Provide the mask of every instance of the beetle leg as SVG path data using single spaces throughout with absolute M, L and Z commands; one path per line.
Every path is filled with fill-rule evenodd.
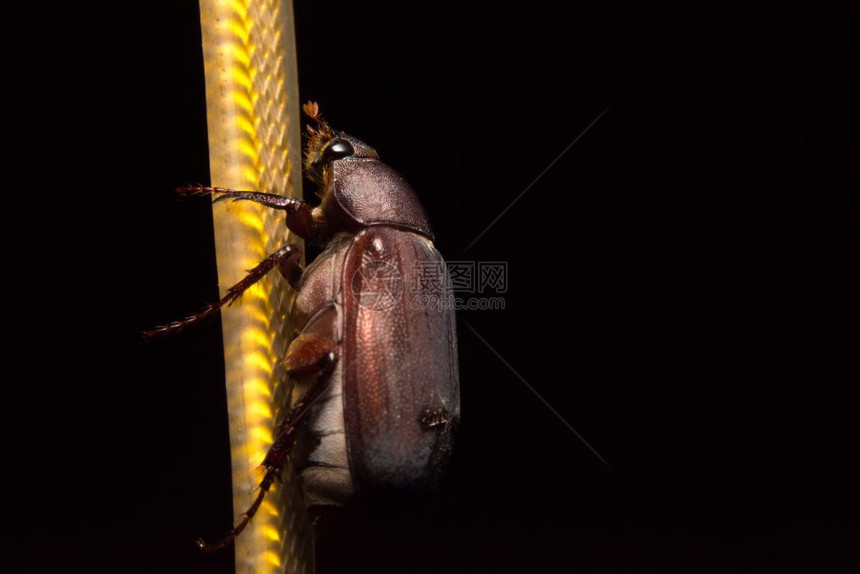
M 219 195 L 212 203 L 229 200 L 236 201 L 251 201 L 268 207 L 285 211 L 287 215 L 286 225 L 289 229 L 304 239 L 317 242 L 321 236 L 320 228 L 323 227 L 322 221 L 314 219 L 311 207 L 305 201 L 268 193 L 249 191 L 240 191 L 218 187 L 194 186 L 187 186 L 176 189 L 179 195 L 189 197 L 204 195 Z
M 306 392 L 294 405 L 287 416 L 279 422 L 275 434 L 275 439 L 262 463 L 262 467 L 276 472 L 279 479 L 281 470 L 291 447 L 297 427 L 297 416 L 301 418 L 326 387 L 336 362 L 336 343 L 325 337 L 312 333 L 303 333 L 294 339 L 288 348 L 284 362 L 288 375 L 296 380 L 311 376 L 312 380 Z
M 269 256 L 248 272 L 247 276 L 239 282 L 227 290 L 227 294 L 217 302 L 206 306 L 198 312 L 183 319 L 166 324 L 144 332 L 144 337 L 149 338 L 178 332 L 210 316 L 225 306 L 229 306 L 241 297 L 244 292 L 263 278 L 273 267 L 278 266 L 282 274 L 294 287 L 302 273 L 299 261 L 302 252 L 297 246 L 288 245 L 281 248 Z
M 303 272 L 303 268 L 298 260 L 299 256 L 282 259 L 278 263 L 278 268 L 281 275 L 289 284 L 294 290 L 298 290 L 300 282 Z
M 214 543 L 207 543 L 200 538 L 197 542 L 199 549 L 205 553 L 214 552 L 230 544 L 242 532 L 258 510 L 268 491 L 276 479 L 280 482 L 283 466 L 287 456 L 292 448 L 295 435 L 300 423 L 309 412 L 311 408 L 327 387 L 336 363 L 335 343 L 316 334 L 303 334 L 296 338 L 290 346 L 285 363 L 290 376 L 299 376 L 314 373 L 314 379 L 307 391 L 292 407 L 289 412 L 278 424 L 274 441 L 266 455 L 261 466 L 266 471 L 259 485 L 257 496 L 249 508 L 227 536 Z
M 273 194 L 253 191 L 239 191 L 231 189 L 218 187 L 196 186 L 185 186 L 176 189 L 176 193 L 183 197 L 193 197 L 207 195 L 217 195 L 213 203 L 229 200 L 236 201 L 250 201 L 261 204 L 267 207 L 288 211 L 296 210 L 298 205 L 304 202 L 296 199 Z

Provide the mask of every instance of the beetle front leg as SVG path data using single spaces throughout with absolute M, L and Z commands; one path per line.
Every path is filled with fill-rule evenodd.
M 249 271 L 247 276 L 238 283 L 228 289 L 226 295 L 216 303 L 207 305 L 200 311 L 181 320 L 169 323 L 144 332 L 144 337 L 149 339 L 157 336 L 175 333 L 183 330 L 189 326 L 207 318 L 225 306 L 228 306 L 240 298 L 245 291 L 258 282 L 274 267 L 278 266 L 282 274 L 295 289 L 303 271 L 299 263 L 301 251 L 297 246 L 287 245 L 270 255 L 255 267 Z
M 292 448 L 299 425 L 328 386 L 337 361 L 336 346 L 334 342 L 315 334 L 302 334 L 291 343 L 285 362 L 289 376 L 303 376 L 313 375 L 313 380 L 308 389 L 278 424 L 274 440 L 261 465 L 265 472 L 258 488 L 258 493 L 252 504 L 228 535 L 215 543 L 207 543 L 200 538 L 197 542 L 199 549 L 205 553 L 214 552 L 230 544 L 242 532 L 259 509 L 268 491 L 276 479 L 280 482 L 284 463 Z
M 240 191 L 227 188 L 202 186 L 184 186 L 176 189 L 176 193 L 181 197 L 192 197 L 208 195 L 215 195 L 217 196 L 213 203 L 229 200 L 236 201 L 251 201 L 271 208 L 289 211 L 297 209 L 298 204 L 304 203 L 302 200 L 281 196 L 275 194 L 253 191 Z
M 313 211 L 305 201 L 268 193 L 252 191 L 240 191 L 218 187 L 194 186 L 187 186 L 176 189 L 178 195 L 188 197 L 206 195 L 218 195 L 213 203 L 229 200 L 236 201 L 251 201 L 272 208 L 281 210 L 287 213 L 286 223 L 288 228 L 303 239 L 315 242 L 320 242 L 324 225 L 319 216 L 315 219 Z

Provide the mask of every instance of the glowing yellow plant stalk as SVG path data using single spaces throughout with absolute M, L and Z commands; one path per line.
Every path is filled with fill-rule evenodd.
M 200 0 L 205 70 L 211 180 L 213 185 L 301 197 L 301 140 L 292 4 L 291 0 Z M 250 506 L 260 475 L 255 472 L 271 442 L 275 421 L 287 404 L 290 393 L 281 361 L 289 341 L 290 329 L 288 311 L 293 293 L 275 270 L 247 293 L 240 302 L 222 312 L 233 479 L 233 506 L 236 519 Z M 293 469 L 285 469 L 283 486 L 274 486 L 257 515 L 235 542 L 237 574 L 313 572 L 312 536 Z M 219 280 L 222 290 L 238 282 L 255 265 L 287 241 L 283 214 L 248 202 L 220 202 L 214 209 L 216 251 Z

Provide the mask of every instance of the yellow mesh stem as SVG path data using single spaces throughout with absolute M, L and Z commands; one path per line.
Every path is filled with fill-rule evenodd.
M 301 197 L 301 139 L 292 6 L 291 0 L 200 0 L 205 71 L 211 182 L 217 186 Z M 233 507 L 236 520 L 251 504 L 261 475 L 257 469 L 272 441 L 275 423 L 292 394 L 282 363 L 291 332 L 288 313 L 293 293 L 275 270 L 247 292 L 239 303 L 222 312 L 233 483 Z M 294 469 L 286 468 L 283 485 L 274 485 L 255 518 L 235 542 L 237 574 L 300 573 L 313 572 L 313 540 Z M 213 207 L 218 275 L 222 291 L 242 279 L 247 271 L 286 242 L 299 242 L 285 231 L 284 214 L 249 202 L 222 202 Z

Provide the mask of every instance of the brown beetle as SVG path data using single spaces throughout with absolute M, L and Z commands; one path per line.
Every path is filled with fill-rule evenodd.
M 308 505 L 338 505 L 356 493 L 427 490 L 436 484 L 448 460 L 460 410 L 459 388 L 453 304 L 419 307 L 408 294 L 417 285 L 422 268 L 441 268 L 441 298 L 450 298 L 444 261 L 433 245 L 433 235 L 424 210 L 407 181 L 380 160 L 375 150 L 357 139 L 331 128 L 321 117 L 316 103 L 309 102 L 302 107 L 317 127 L 308 126 L 309 139 L 304 164 L 306 175 L 321 188 L 322 203 L 314 209 L 302 201 L 270 194 L 205 187 L 180 188 L 185 195 L 216 194 L 217 200 L 252 201 L 287 212 L 287 227 L 305 240 L 325 247 L 319 256 L 303 271 L 299 265 L 299 248 L 287 245 L 265 259 L 219 301 L 195 315 L 148 332 L 148 336 L 180 330 L 240 298 L 241 294 L 276 266 L 298 292 L 293 309 L 294 324 L 299 331 L 285 357 L 288 375 L 307 390 L 279 423 L 273 444 L 261 465 L 265 471 L 256 500 L 226 538 L 210 545 L 199 540 L 200 549 L 209 552 L 231 543 L 253 517 L 274 480 L 278 479 L 301 426 L 305 445 L 302 476 Z

